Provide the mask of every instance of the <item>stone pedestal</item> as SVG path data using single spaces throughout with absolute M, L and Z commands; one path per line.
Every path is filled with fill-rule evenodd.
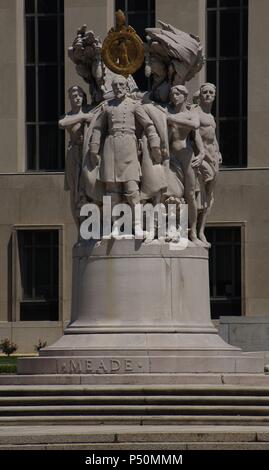
M 19 374 L 120 374 L 241 373 L 252 373 L 263 372 L 263 359 L 258 355 L 242 354 L 241 350 L 226 343 L 219 336 L 210 319 L 209 281 L 208 268 L 208 250 L 190 243 L 186 249 L 178 250 L 175 245 L 156 241 L 146 244 L 136 240 L 104 240 L 100 242 L 84 242 L 74 247 L 73 254 L 73 295 L 71 321 L 64 334 L 55 344 L 42 350 L 38 358 L 20 359 L 18 368 Z

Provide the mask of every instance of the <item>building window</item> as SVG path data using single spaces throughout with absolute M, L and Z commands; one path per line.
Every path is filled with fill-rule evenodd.
M 58 314 L 59 308 L 59 231 L 55 229 L 51 230 L 44 229 L 40 230 L 30 230 L 18 230 L 19 267 L 21 288 L 20 303 L 20 321 L 57 321 L 59 316 Z
M 217 94 L 214 112 L 217 123 L 217 132 L 223 157 L 223 166 L 247 166 L 247 86 L 248 64 L 248 0 L 207 0 L 207 80 L 217 85 Z
M 207 227 L 206 232 L 207 239 L 211 244 L 211 248 L 209 252 L 210 295 L 211 297 L 211 314 L 213 319 L 217 319 L 222 315 L 228 315 L 232 316 L 241 314 L 242 307 L 241 306 L 242 301 L 241 286 L 241 227 Z
M 64 134 L 58 128 L 58 119 L 64 112 L 64 0 L 25 0 L 25 28 L 26 50 L 26 127 L 27 149 L 27 169 L 35 171 L 63 171 L 65 147 Z
M 142 1 L 132 0 L 115 0 L 115 10 L 121 9 L 125 13 L 126 17 L 127 24 L 133 27 L 144 42 L 146 42 L 145 28 L 150 27 L 155 27 L 155 0 L 146 0 Z M 144 71 L 143 65 L 133 76 L 140 90 L 148 90 L 150 86 L 150 80 L 145 76 Z

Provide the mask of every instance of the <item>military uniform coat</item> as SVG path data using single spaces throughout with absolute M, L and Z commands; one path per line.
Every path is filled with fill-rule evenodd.
M 103 182 L 115 182 L 140 181 L 141 171 L 138 155 L 138 145 L 135 132 L 136 128 L 136 119 L 145 127 L 152 122 L 143 110 L 141 105 L 129 97 L 120 100 L 114 99 L 109 101 L 105 104 L 93 130 L 90 148 L 96 148 L 100 149 L 101 159 L 99 171 L 99 179 Z M 106 136 L 102 146 L 102 135 Z

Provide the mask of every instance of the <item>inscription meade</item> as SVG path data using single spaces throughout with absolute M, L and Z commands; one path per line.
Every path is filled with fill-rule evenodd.
M 59 374 L 97 374 L 138 373 L 146 372 L 148 369 L 147 364 L 145 360 L 136 358 L 134 359 L 130 358 L 126 359 L 120 358 L 90 358 L 92 359 L 84 358 L 68 358 L 64 359 L 57 359 L 57 369 Z

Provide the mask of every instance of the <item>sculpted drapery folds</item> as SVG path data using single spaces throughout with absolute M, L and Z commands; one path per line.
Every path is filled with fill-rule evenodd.
M 151 93 L 154 100 L 165 103 L 169 102 L 169 94 L 172 86 L 179 85 L 183 85 L 197 74 L 201 69 L 204 63 L 204 58 L 202 48 L 199 37 L 181 31 L 169 24 L 159 21 L 160 27 L 154 28 L 146 28 L 148 43 L 146 50 L 146 67 L 145 72 L 148 77 L 152 74 L 153 80 L 152 92 Z

